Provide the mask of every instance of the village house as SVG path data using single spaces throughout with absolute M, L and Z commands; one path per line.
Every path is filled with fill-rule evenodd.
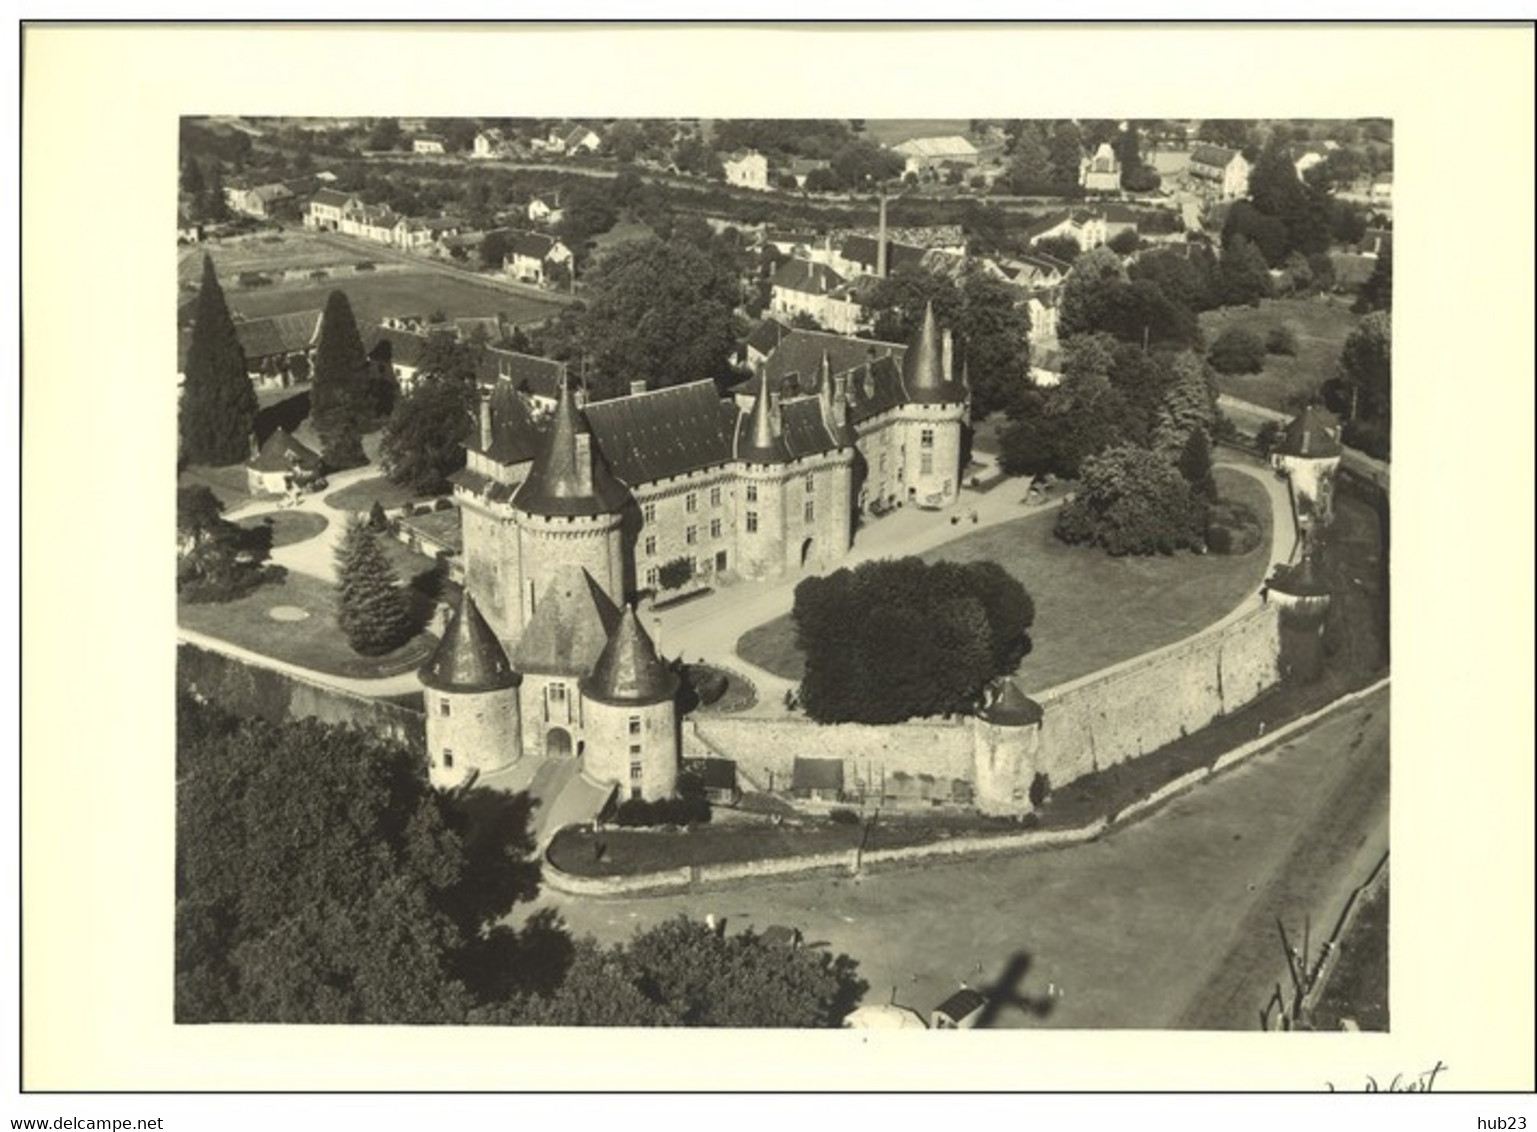
M 979 162 L 979 151 L 971 142 L 961 136 L 914 138 L 891 147 L 892 152 L 904 158 L 904 173 L 920 173 L 946 165 L 973 167 Z
M 596 153 L 601 147 L 602 141 L 598 134 L 588 127 L 577 125 L 559 134 L 552 132 L 551 139 L 557 151 L 568 156 Z
M 1393 176 L 1391 172 L 1377 174 L 1372 180 L 1369 192 L 1370 199 L 1372 203 L 1390 205 L 1392 201 Z
M 793 158 L 781 166 L 781 172 L 793 179 L 796 188 L 802 190 L 806 188 L 808 178 L 811 173 L 830 168 L 830 163 L 827 159 Z
M 856 291 L 833 268 L 809 260 L 791 259 L 780 266 L 772 278 L 770 310 L 775 316 L 791 322 L 797 314 L 804 314 L 815 320 L 819 326 L 838 334 L 853 335 L 866 326 L 865 313 L 857 298 Z
M 767 157 L 756 151 L 738 151 L 722 161 L 726 182 L 733 186 L 763 191 L 769 189 Z
M 348 212 L 362 206 L 362 200 L 354 194 L 328 188 L 324 188 L 315 193 L 307 203 L 302 219 L 303 225 L 307 228 L 322 230 L 337 231 L 341 229 L 343 219 Z
M 562 195 L 558 189 L 553 192 L 532 198 L 527 206 L 526 215 L 528 220 L 543 225 L 553 225 L 559 223 L 563 216 L 561 205 Z
M 1105 217 L 1100 213 L 1083 210 L 1063 210 L 1049 215 L 1025 227 L 1023 233 L 1028 244 L 1033 246 L 1043 241 L 1065 237 L 1073 240 L 1082 251 L 1089 251 L 1106 243 L 1108 239 Z
M 492 159 L 501 157 L 505 154 L 506 140 L 503 130 L 492 128 L 479 131 L 474 138 L 471 156 L 477 159 Z
M 562 272 L 569 278 L 574 258 L 569 248 L 558 238 L 534 232 L 519 231 L 512 234 L 509 250 L 503 265 L 505 273 L 520 281 L 545 286 L 552 285 L 553 276 Z
M 1288 147 L 1288 152 L 1292 159 L 1299 180 L 1303 179 L 1307 170 L 1323 162 L 1327 158 L 1328 152 L 1323 143 L 1315 142 L 1295 143 Z
M 282 202 L 293 199 L 295 194 L 285 183 L 275 182 L 251 187 L 228 186 L 225 190 L 226 202 L 231 211 L 259 219 L 268 219 L 272 217 L 275 207 Z
M 1092 156 L 1084 156 L 1080 166 L 1080 185 L 1088 192 L 1117 193 L 1121 188 L 1121 168 L 1112 146 L 1107 142 L 1102 142 Z
M 429 134 L 422 134 L 413 138 L 412 147 L 413 153 L 423 155 L 441 155 L 446 153 L 446 146 L 445 141 L 441 136 Z
M 1071 265 L 1044 252 L 1033 251 L 1014 254 L 1000 259 L 998 263 L 1012 283 L 1028 292 L 1056 288 L 1063 282 L 1071 269 Z
M 1249 163 L 1239 151 L 1213 145 L 1199 145 L 1192 151 L 1187 173 L 1203 191 L 1219 200 L 1234 200 L 1248 195 Z
M 245 465 L 249 490 L 252 495 L 279 494 L 313 484 L 323 473 L 322 459 L 318 454 L 294 438 L 283 427 L 278 427 L 259 448 L 252 437 L 253 455 Z
M 257 388 L 284 388 L 292 384 L 309 380 L 323 312 L 317 309 L 234 322 L 236 334 L 246 360 L 247 368 Z

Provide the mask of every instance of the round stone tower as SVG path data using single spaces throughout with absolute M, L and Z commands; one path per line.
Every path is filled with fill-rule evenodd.
M 1324 633 L 1331 594 L 1314 561 L 1314 552 L 1310 546 L 1296 565 L 1278 568 L 1274 577 L 1267 584 L 1267 601 L 1279 608 L 1280 664 L 1283 677 L 1309 681 L 1321 674 L 1324 661 Z
M 939 333 L 931 302 L 927 305 L 920 330 L 903 357 L 902 378 L 905 400 L 899 411 L 902 453 L 909 500 L 925 507 L 949 507 L 957 501 L 960 486 L 962 435 L 969 412 L 969 392 L 964 381 L 954 378 L 953 342 L 950 330 Z
M 740 493 L 737 547 L 737 570 L 745 576 L 754 579 L 774 576 L 782 571 L 787 558 L 786 503 L 790 453 L 784 440 L 776 395 L 770 393 L 767 369 L 759 369 L 758 386 L 751 410 L 739 416 L 734 448 L 735 472 Z
M 424 688 L 430 780 L 435 787 L 453 787 L 465 781 L 473 771 L 486 772 L 520 759 L 519 677 L 467 589 L 437 649 L 417 674 Z
M 1271 456 L 1272 465 L 1288 479 L 1298 522 L 1304 533 L 1328 525 L 1332 518 L 1333 483 L 1342 455 L 1340 423 L 1334 415 L 1317 406 L 1310 406 L 1290 422 Z
M 973 764 L 976 807 L 985 814 L 997 815 L 1023 814 L 1032 811 L 1031 788 L 1038 770 L 1042 713 L 1041 706 L 1024 695 L 1012 678 L 999 678 L 991 683 L 985 693 L 983 705 L 973 718 Z
M 625 599 L 625 570 L 621 514 L 631 499 L 628 489 L 614 476 L 595 444 L 585 416 L 563 374 L 553 420 L 526 478 L 512 498 L 513 522 L 517 530 L 517 558 L 518 600 L 507 604 L 518 611 L 513 636 L 518 636 L 534 614 L 536 605 L 563 566 L 582 567 L 617 605 Z
M 653 800 L 672 796 L 676 789 L 680 743 L 676 705 L 679 680 L 659 656 L 653 642 L 640 623 L 633 608 L 627 605 L 601 656 L 581 685 L 586 719 L 586 744 L 582 759 L 582 771 L 594 781 L 617 784 L 621 797 Z

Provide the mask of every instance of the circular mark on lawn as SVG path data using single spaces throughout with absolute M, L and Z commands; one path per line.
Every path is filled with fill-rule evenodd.
M 291 605 L 280 605 L 269 608 L 268 616 L 274 620 L 282 622 L 295 622 L 305 620 L 310 617 L 310 613 L 303 608 Z

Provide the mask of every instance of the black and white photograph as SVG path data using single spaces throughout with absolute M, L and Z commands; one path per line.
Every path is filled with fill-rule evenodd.
M 1171 50 L 1163 82 L 1013 90 L 989 34 L 733 29 L 657 41 L 646 28 L 483 30 L 198 28 L 196 44 L 231 44 L 231 75 L 154 103 L 154 161 L 118 188 L 149 263 L 109 314 L 152 346 L 143 360 L 74 324 L 72 350 L 29 360 L 48 422 L 84 456 L 99 432 L 115 445 L 46 496 L 50 508 L 100 499 L 106 529 L 59 528 L 92 562 L 32 560 L 50 594 L 101 572 L 100 593 L 25 633 L 66 684 L 76 655 L 142 683 L 70 706 L 102 741 L 29 740 L 25 858 L 70 859 L 55 815 L 125 821 L 99 783 L 66 800 L 97 763 L 135 761 L 136 832 L 101 846 L 103 867 L 153 879 L 128 946 L 146 969 L 131 1010 L 175 1049 L 143 1078 L 198 1087 L 432 1088 L 439 1056 L 457 1067 L 447 1088 L 709 1087 L 640 1067 L 684 1031 L 742 1087 L 775 1087 L 778 1055 L 824 1088 L 1075 1088 L 1158 1087 L 1136 1057 L 1085 1059 L 1086 1040 L 1163 1055 L 1168 1087 L 1430 1092 L 1487 1087 L 1464 1037 L 1437 1045 L 1432 1019 L 1532 987 L 1501 949 L 1459 1004 L 1470 919 L 1436 914 L 1448 877 L 1489 869 L 1501 806 L 1530 786 L 1530 695 L 1449 709 L 1474 669 L 1530 677 L 1529 623 L 1504 661 L 1438 628 L 1530 573 L 1529 516 L 1498 518 L 1530 494 L 1530 421 L 1472 474 L 1478 437 L 1438 440 L 1530 402 L 1530 373 L 1461 366 L 1504 331 L 1426 305 L 1426 291 L 1485 288 L 1467 226 L 1454 256 L 1424 250 L 1443 214 L 1410 65 L 1373 64 L 1392 81 L 1292 98 L 1212 87 L 1172 66 L 1198 50 L 1195 31 L 1145 33 Z M 908 61 L 972 44 L 979 85 L 963 98 L 940 75 L 815 89 L 818 65 L 854 44 Z M 578 1064 L 478 1077 L 469 1066 L 510 1041 L 520 1049 L 622 1051 L 622 1076 L 582 1078 Z M 60 889 L 22 875 L 35 916 L 26 959 L 61 986 Z M 1072 48 L 1162 73 L 1127 29 L 1076 32 Z M 134 415 L 96 413 L 52 358 L 75 358 L 77 384 L 128 383 Z M 95 1087 L 65 1061 L 56 1019 L 32 1064 L 54 1088 Z M 444 85 L 388 82 L 395 63 L 438 52 L 463 64 Z M 341 1040 L 403 1054 L 391 1080 L 318 1052 Z M 179 30 L 105 31 L 102 43 L 179 52 Z M 625 99 L 610 61 L 651 53 L 653 72 Z M 1531 220 L 1464 194 L 1462 207 L 1506 218 L 1529 265 Z M 123 880 L 92 917 L 111 923 L 144 892 Z M 909 1082 L 879 1074 L 882 1049 L 926 1066 Z M 474 67 L 544 54 L 514 83 Z M 752 92 L 734 99 L 704 77 L 735 70 Z M 779 1052 L 763 1063 L 732 1061 L 739 1040 Z M 1006 31 L 1027 55 L 1052 29 Z M 48 474 L 35 440 L 26 452 L 34 490 Z M 113 200 L 111 177 L 66 199 Z M 84 238 L 44 249 L 59 262 L 91 247 Z M 1507 606 L 1513 635 L 1532 604 L 1526 591 Z M 1498 947 L 1531 950 L 1530 924 Z M 81 274 L 115 271 L 107 248 Z

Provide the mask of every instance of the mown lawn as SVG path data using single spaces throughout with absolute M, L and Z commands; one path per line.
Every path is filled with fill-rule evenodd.
M 1267 355 L 1264 368 L 1259 374 L 1217 375 L 1220 392 L 1275 410 L 1290 411 L 1286 402 L 1290 395 L 1312 391 L 1333 375 L 1341 347 L 1360 317 L 1349 311 L 1349 301 L 1332 297 L 1328 302 L 1312 298 L 1266 300 L 1258 308 L 1242 307 L 1210 311 L 1200 314 L 1200 327 L 1208 346 L 1223 330 L 1236 325 L 1255 332 L 1261 339 L 1274 327 L 1289 326 L 1297 336 L 1299 349 L 1295 356 Z
M 1244 473 L 1218 468 L 1215 475 L 1222 496 L 1249 505 L 1260 518 L 1265 535 L 1257 549 L 1240 556 L 1180 554 L 1164 557 L 1114 558 L 1095 548 L 1067 546 L 1052 534 L 1056 512 L 1035 515 L 970 534 L 924 555 L 926 561 L 997 561 L 1023 582 L 1035 602 L 1036 618 L 1031 634 L 1033 647 L 1018 672 L 1027 690 L 1043 690 L 1178 640 L 1221 618 L 1261 585 L 1267 571 L 1271 519 L 1268 495 L 1263 486 Z M 793 619 L 787 615 L 751 630 L 738 641 L 737 651 L 745 660 L 787 679 L 798 680 L 804 675 L 804 659 L 795 644 Z
M 254 498 L 249 491 L 249 482 L 244 463 L 222 467 L 190 466 L 179 474 L 178 487 L 203 486 L 209 487 L 228 511 L 250 502 Z
M 510 321 L 521 324 L 541 321 L 560 309 L 559 305 L 536 297 L 512 293 L 438 272 L 410 270 L 372 273 L 334 272 L 331 278 L 314 284 L 280 285 L 249 290 L 226 289 L 230 309 L 251 318 L 323 308 L 332 289 L 345 292 L 361 329 L 377 325 L 384 314 L 429 314 L 440 311 L 452 317 L 480 317 L 505 314 Z M 366 259 L 366 252 L 360 251 L 356 259 Z
M 327 494 L 324 498 L 325 505 L 334 509 L 362 513 L 366 515 L 377 500 L 386 510 L 401 507 L 408 503 L 419 503 L 434 497 L 420 495 L 396 484 L 385 475 L 359 480 L 345 488 Z
M 337 613 L 335 586 L 310 576 L 290 571 L 283 583 L 263 586 L 252 593 L 229 603 L 200 604 L 178 603 L 178 620 L 182 626 L 273 658 L 334 675 L 359 678 L 384 677 L 414 670 L 427 659 L 438 640 L 429 633 L 418 633 L 402 647 L 380 657 L 361 657 L 350 648 L 336 623 Z M 309 614 L 308 618 L 295 621 L 273 619 L 269 611 L 278 606 L 294 606 Z M 412 589 L 413 606 L 419 618 L 425 617 L 433 604 L 424 594 Z
M 242 520 L 239 525 L 247 529 L 270 528 L 272 532 L 271 548 L 275 549 L 309 540 L 324 531 L 330 523 L 325 517 L 311 512 L 288 510 L 277 510 L 258 514 Z

